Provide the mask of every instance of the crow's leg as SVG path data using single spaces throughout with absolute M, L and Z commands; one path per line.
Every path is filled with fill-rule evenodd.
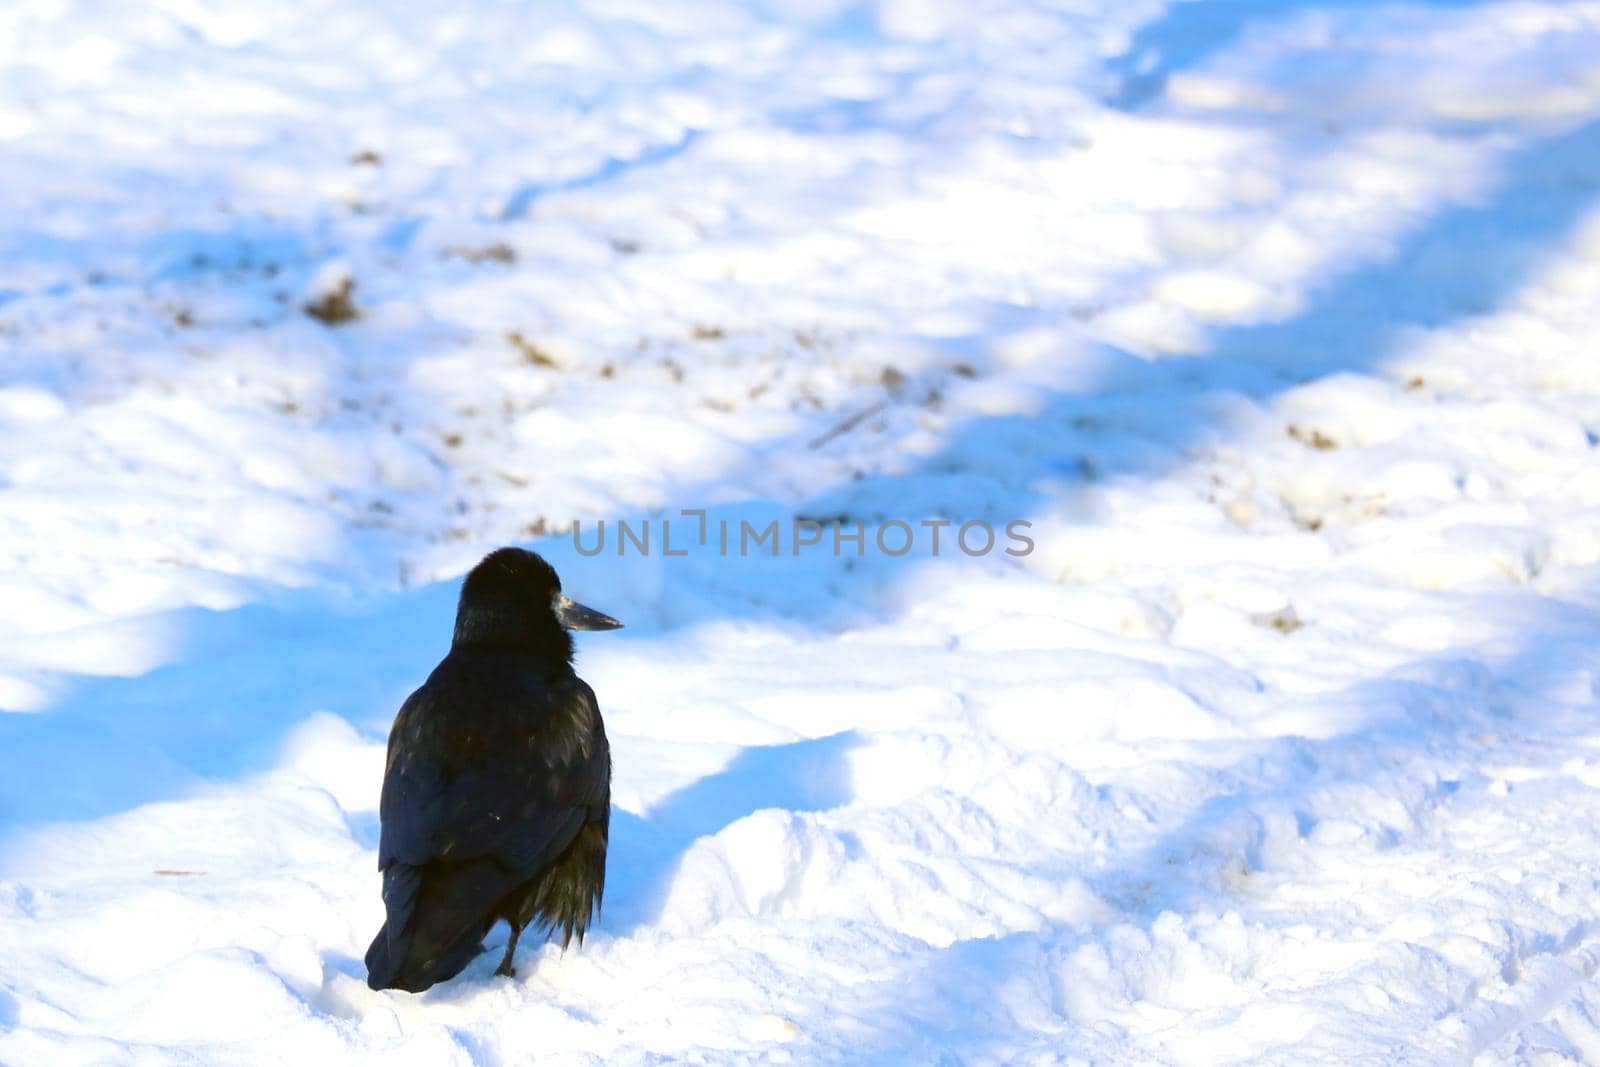
M 497 976 L 515 977 L 515 970 L 512 964 L 515 951 L 521 931 L 521 926 L 512 926 L 511 935 L 504 956 L 495 972 Z

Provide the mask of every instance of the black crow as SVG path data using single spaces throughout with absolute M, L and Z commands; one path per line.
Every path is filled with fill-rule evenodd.
M 609 815 L 610 754 L 594 692 L 572 669 L 572 630 L 608 630 L 622 623 L 564 597 L 556 572 L 538 554 L 505 547 L 490 554 L 468 574 L 462 586 L 451 650 L 425 683 L 404 702 L 391 731 L 380 804 L 381 832 L 379 854 L 387 919 L 365 955 L 369 986 L 419 992 L 458 974 L 483 947 L 481 941 L 498 918 L 507 920 L 513 932 L 496 974 L 514 977 L 512 959 L 521 932 L 531 921 L 561 933 L 563 949 L 575 933 L 580 943 L 603 894 Z

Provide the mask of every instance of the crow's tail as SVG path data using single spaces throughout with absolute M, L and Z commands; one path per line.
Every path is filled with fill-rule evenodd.
M 427 869 L 395 864 L 385 871 L 384 897 L 388 916 L 365 955 L 369 986 L 375 990 L 394 988 L 419 993 L 458 974 L 481 951 L 483 939 L 495 921 L 494 906 L 507 889 L 507 873 L 489 860 L 457 865 L 428 865 Z

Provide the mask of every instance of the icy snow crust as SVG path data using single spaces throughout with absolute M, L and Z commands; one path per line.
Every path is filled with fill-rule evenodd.
M 54 0 L 0 11 L 0 706 L 0 1061 L 6 1064 L 555 1063 L 1600 1063 L 1600 725 L 1595 721 L 1600 620 L 1600 4 L 819 0 L 425 4 Z M 491 977 L 495 951 L 426 996 L 367 991 L 359 958 L 381 918 L 375 812 L 388 721 L 446 648 L 457 576 L 488 548 L 512 541 L 547 552 L 576 596 L 629 624 L 579 641 L 616 753 L 614 834 L 604 920 L 578 952 L 529 945 L 513 982 Z M 690 507 L 716 520 L 1031 520 L 1033 554 L 761 557 L 579 557 L 565 533 L 575 518 L 659 522 Z

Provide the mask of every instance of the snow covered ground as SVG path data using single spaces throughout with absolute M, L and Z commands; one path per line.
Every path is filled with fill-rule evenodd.
M 453 5 L 49 0 L 0 14 L 0 1064 L 567 1063 L 1600 1063 L 1600 2 L 599 0 Z M 383 740 L 394 711 L 447 647 L 457 577 L 489 548 L 518 541 L 550 556 L 571 592 L 629 627 L 580 639 L 580 669 L 599 692 L 615 754 L 613 839 L 604 919 L 580 951 L 524 943 L 515 982 L 491 977 L 496 952 L 424 996 L 368 991 L 360 958 L 382 915 L 375 851 Z M 867 550 L 662 554 L 661 522 L 685 545 L 697 519 L 763 526 L 800 516 L 867 524 Z M 1032 522 L 1030 555 L 932 553 L 923 520 Z M 920 531 L 905 556 L 876 551 L 872 532 L 897 519 Z M 653 525 L 652 552 L 615 555 L 615 522 Z M 567 531 L 608 520 L 608 552 L 584 558 Z

